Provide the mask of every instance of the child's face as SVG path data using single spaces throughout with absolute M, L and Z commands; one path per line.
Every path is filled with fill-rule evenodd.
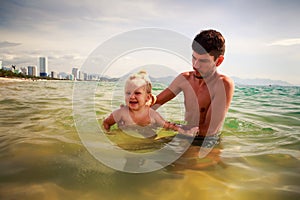
M 139 110 L 145 106 L 147 102 L 148 101 L 150 100 L 150 96 L 146 91 L 145 82 L 142 80 L 131 80 L 126 83 L 125 90 L 125 101 L 127 106 L 132 110 Z

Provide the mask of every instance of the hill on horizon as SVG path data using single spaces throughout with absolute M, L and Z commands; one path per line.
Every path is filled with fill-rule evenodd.
M 286 81 L 278 80 L 267 79 L 257 78 L 253 78 L 245 79 L 233 76 L 231 78 L 233 79 L 236 85 L 247 85 L 262 86 L 269 85 L 288 86 L 292 86 L 294 85 Z M 175 76 L 156 77 L 151 77 L 150 75 L 150 80 L 153 82 L 158 82 L 163 83 L 169 85 L 175 77 Z M 101 77 L 100 81 L 117 81 L 120 79 L 124 78 L 125 77 L 113 78 L 105 76 L 107 77 Z
M 232 76 L 234 77 L 230 77 L 234 80 L 235 84 L 240 85 L 262 85 L 260 86 L 267 85 L 271 85 L 286 86 L 290 86 L 294 85 L 285 81 L 279 80 L 266 79 L 258 78 L 248 79 L 244 79 L 236 77 Z

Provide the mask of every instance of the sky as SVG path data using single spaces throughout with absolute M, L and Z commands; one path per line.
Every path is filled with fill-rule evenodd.
M 38 65 L 38 57 L 43 56 L 48 57 L 48 63 L 49 71 L 65 72 L 70 73 L 73 67 L 81 68 L 92 53 L 105 42 L 121 34 L 135 30 L 147 28 L 155 28 L 172 31 L 192 40 L 196 34 L 205 29 L 215 29 L 221 32 L 225 38 L 226 44 L 225 60 L 218 69 L 221 73 L 242 78 L 260 78 L 286 81 L 292 84 L 300 85 L 300 11 L 300 0 L 255 0 L 251 1 L 237 0 L 222 1 L 218 0 L 203 1 L 199 0 L 184 1 L 176 0 L 157 0 L 151 1 L 147 0 L 112 0 L 108 1 L 96 0 L 75 0 L 71 1 L 65 0 L 0 0 L 0 59 L 3 65 L 16 65 L 20 67 L 31 65 Z M 122 55 L 115 59 L 106 74 L 112 76 L 118 76 L 126 71 L 128 66 L 139 66 L 153 64 L 167 66 L 177 72 L 192 69 L 190 63 L 168 52 L 148 50 L 140 50 Z M 168 70 L 162 70 L 161 74 L 167 75 Z

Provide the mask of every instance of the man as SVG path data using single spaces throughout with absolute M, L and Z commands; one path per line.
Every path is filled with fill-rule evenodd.
M 222 126 L 231 102 L 234 90 L 234 84 L 231 78 L 217 72 L 217 68 L 220 66 L 224 59 L 225 45 L 225 39 L 217 30 L 204 30 L 195 37 L 192 44 L 193 53 L 192 54 L 192 59 L 193 71 L 183 72 L 175 78 L 168 88 L 167 88 L 159 94 L 153 107 L 155 109 L 172 99 L 182 91 L 184 95 L 185 113 L 185 119 L 187 123 L 187 127 L 199 126 L 199 132 L 197 137 L 216 136 L 219 132 Z

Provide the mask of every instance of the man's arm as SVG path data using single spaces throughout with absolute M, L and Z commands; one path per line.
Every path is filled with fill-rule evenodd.
M 180 75 L 179 75 L 175 78 L 169 86 L 169 87 L 164 90 L 158 95 L 157 96 L 156 102 L 152 105 L 152 108 L 155 110 L 159 108 L 162 105 L 174 98 L 177 94 L 181 92 L 181 86 L 180 86 L 183 81 L 185 81 L 184 75 L 183 77 L 181 73 Z
M 167 88 L 164 90 L 158 95 L 157 96 L 155 104 L 154 104 L 150 107 L 155 110 L 159 108 L 160 106 L 174 98 L 176 95 L 168 88 Z
M 214 90 L 214 96 L 211 101 L 211 104 L 207 112 L 205 120 L 205 123 L 199 127 L 199 134 L 202 135 L 212 135 L 218 133 L 222 126 L 227 113 L 233 96 L 234 90 L 234 82 L 228 77 L 222 77 L 216 84 Z

